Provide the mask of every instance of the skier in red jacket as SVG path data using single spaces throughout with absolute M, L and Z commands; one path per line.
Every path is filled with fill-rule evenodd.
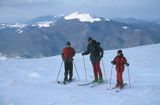
M 124 84 L 123 83 L 123 77 L 122 79 L 124 68 L 125 70 L 125 65 L 128 66 L 129 66 L 129 62 L 128 64 L 127 61 L 125 57 L 123 55 L 122 50 L 118 50 L 117 53 L 117 55 L 111 63 L 114 65 L 116 65 L 117 78 L 117 82 L 116 87 L 118 87 L 123 88 Z
M 65 81 L 69 81 L 67 80 L 71 81 L 72 80 L 73 72 L 73 57 L 75 56 L 75 52 L 74 48 L 71 47 L 71 43 L 69 42 L 67 42 L 66 45 L 67 46 L 63 49 L 62 58 L 64 62 L 65 70 L 64 77 L 65 75 L 64 80 Z M 69 75 L 69 80 L 68 77 L 68 73 Z

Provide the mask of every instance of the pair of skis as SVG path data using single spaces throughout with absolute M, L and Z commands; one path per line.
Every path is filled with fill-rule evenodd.
M 76 84 L 79 86 L 86 86 L 90 85 L 91 88 L 101 85 L 107 82 L 108 81 L 103 81 L 105 82 L 99 83 L 90 82 L 82 84 Z M 125 83 L 124 82 L 123 87 L 119 88 L 121 87 L 117 87 L 107 88 L 107 90 L 116 90 L 117 93 L 121 91 L 127 84 L 128 83 Z
M 108 81 L 104 81 L 100 83 L 94 82 L 90 82 L 82 84 L 76 84 L 79 86 L 86 86 L 90 85 L 91 88 L 101 85 L 107 82 Z

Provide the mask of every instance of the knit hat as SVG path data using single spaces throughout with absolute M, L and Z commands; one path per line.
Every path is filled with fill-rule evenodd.
M 88 41 L 92 41 L 93 40 L 91 36 L 90 38 L 89 36 Z
M 118 50 L 117 53 L 122 54 L 122 50 Z
M 69 41 L 65 44 L 67 45 L 71 45 L 71 43 Z

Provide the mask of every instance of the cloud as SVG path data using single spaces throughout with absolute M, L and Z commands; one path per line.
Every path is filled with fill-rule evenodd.
M 0 7 L 7 7 L 5 8 L 10 7 L 19 7 L 34 6 L 49 5 L 53 3 L 57 4 L 56 3 L 58 2 L 53 2 L 53 0 L 0 0 Z
M 49 14 L 53 15 L 64 14 L 68 14 L 72 12 L 78 11 L 79 12 L 84 12 L 92 14 L 98 16 L 107 17 L 134 17 L 138 18 L 155 17 L 160 17 L 158 10 L 160 10 L 160 0 L 0 0 L 0 17 L 14 17 L 22 15 L 22 16 L 27 17 L 35 17 L 44 15 Z

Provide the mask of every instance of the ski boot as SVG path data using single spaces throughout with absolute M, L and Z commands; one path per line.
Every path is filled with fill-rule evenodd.
M 102 78 L 100 79 L 98 79 L 98 83 L 100 83 L 104 82 Z

